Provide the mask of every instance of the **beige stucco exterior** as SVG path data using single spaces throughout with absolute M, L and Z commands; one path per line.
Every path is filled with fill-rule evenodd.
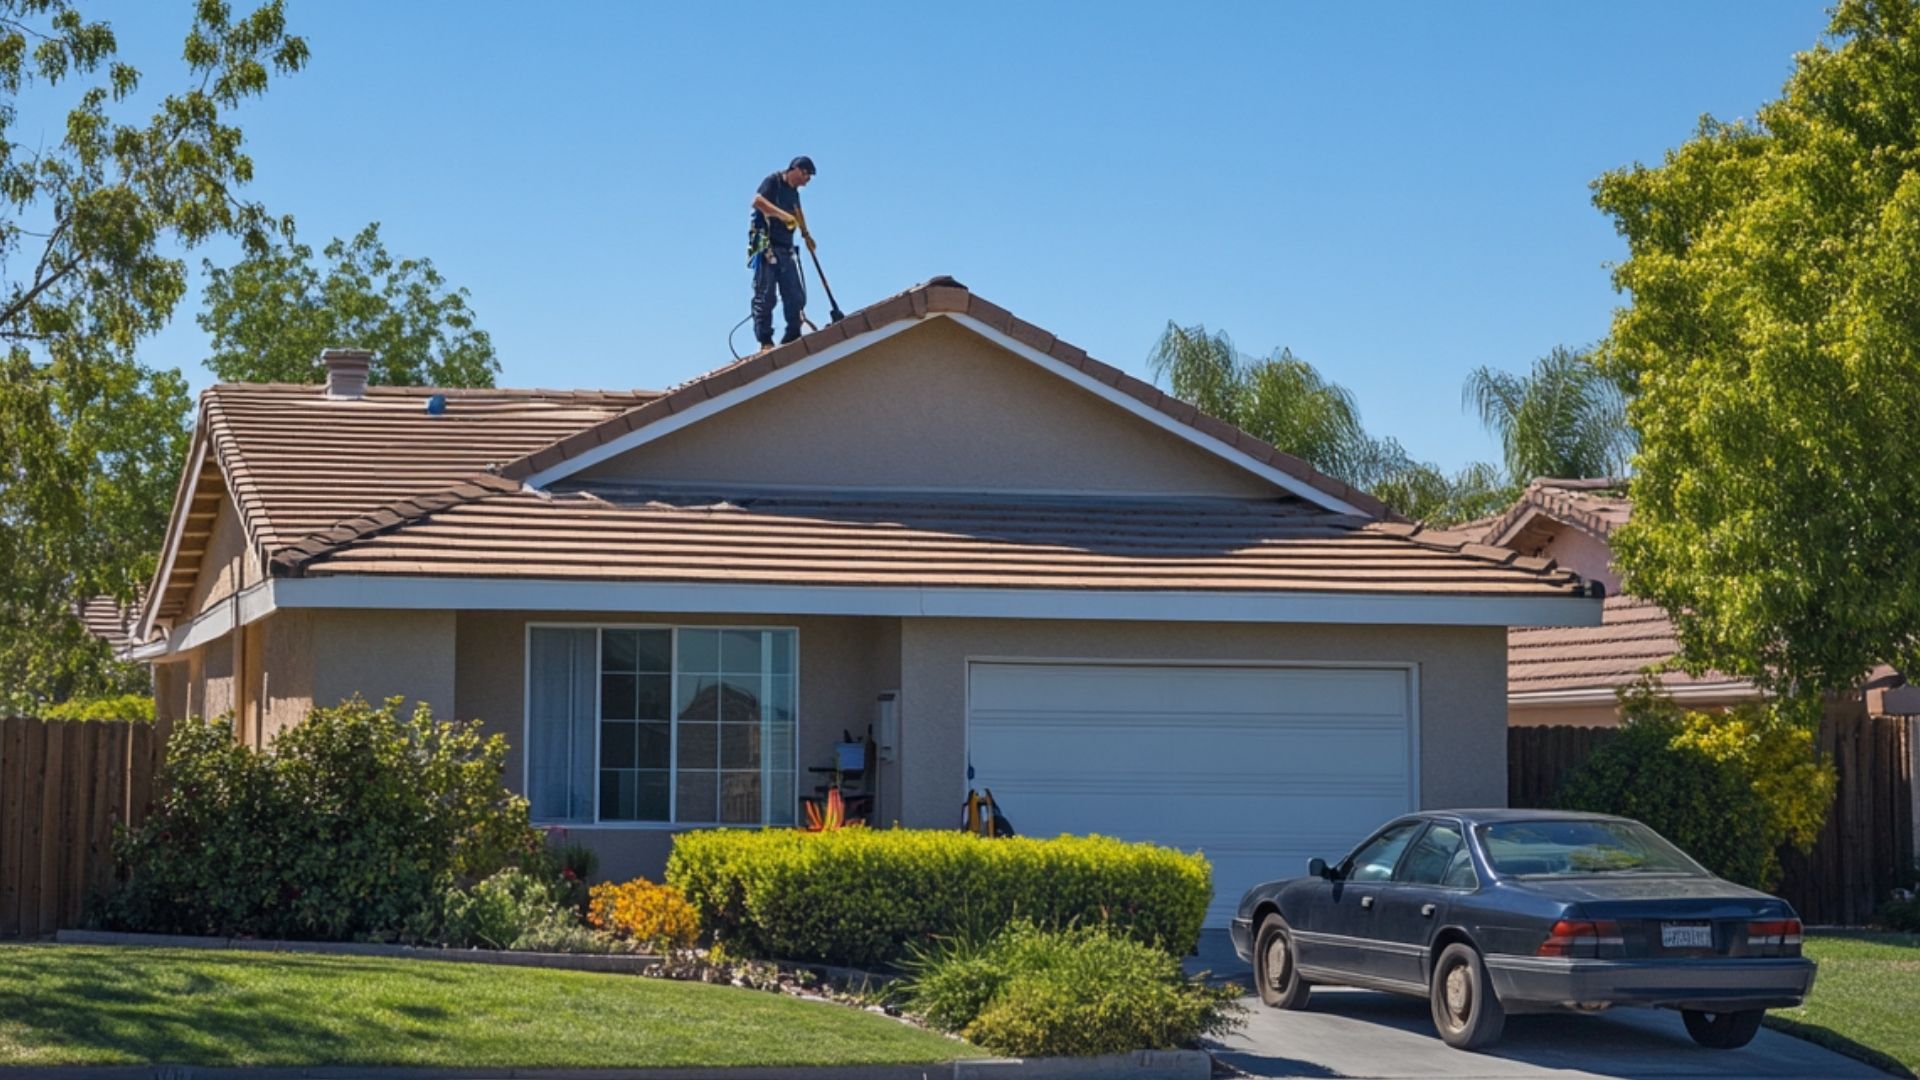
M 702 421 L 583 471 L 577 479 L 636 479 L 650 482 L 975 490 L 1270 496 L 1279 488 L 1066 382 L 947 319 L 927 322 Z
M 185 609 L 189 618 L 204 611 L 261 579 L 261 567 L 257 556 L 246 541 L 244 527 L 231 497 L 223 497 L 213 522 L 205 551 L 200 557 L 195 584 Z

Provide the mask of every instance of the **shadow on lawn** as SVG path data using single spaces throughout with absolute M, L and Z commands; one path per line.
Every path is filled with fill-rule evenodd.
M 319 1007 L 348 986 L 375 978 L 374 966 L 348 958 L 271 954 L 275 978 L 270 985 L 259 977 L 267 957 L 259 953 L 199 953 L 160 965 L 124 965 L 114 956 L 47 947 L 1 955 L 15 977 L 0 982 L 0 1026 L 12 1028 L 14 1041 L 27 1050 L 59 1049 L 97 1060 L 110 1056 L 122 1062 L 222 1065 L 344 1060 L 354 1046 L 377 1045 L 402 1033 L 375 1015 L 323 1014 Z M 432 1021 L 449 1015 L 438 1006 L 412 1005 L 394 1009 L 414 1021 Z M 432 982 L 450 982 L 449 975 L 424 964 L 409 976 Z M 391 980 L 391 968 L 381 968 L 376 976 Z

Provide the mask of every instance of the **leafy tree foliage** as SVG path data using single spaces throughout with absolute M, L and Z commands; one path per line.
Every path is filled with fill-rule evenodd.
M 215 351 L 206 365 L 225 381 L 315 383 L 325 380 L 318 356 L 328 346 L 347 345 L 376 351 L 370 381 L 385 385 L 492 386 L 499 367 L 488 333 L 475 327 L 465 288 L 450 290 L 429 259 L 397 259 L 388 253 L 374 222 L 349 241 L 335 239 L 324 248 L 325 269 L 314 265 L 312 248 L 293 241 L 253 255 L 228 269 L 206 265 L 210 276 L 199 324 L 211 335 Z
M 1850 686 L 1876 662 L 1920 671 L 1920 545 L 1914 538 L 1915 507 L 1920 504 L 1920 106 L 1920 0 L 1840 0 L 1833 12 L 1829 40 L 1800 55 L 1782 96 L 1760 108 L 1754 122 L 1703 121 L 1696 135 L 1654 167 L 1636 165 L 1606 174 L 1595 185 L 1595 204 L 1612 216 L 1630 251 L 1614 280 L 1632 299 L 1616 316 L 1602 356 L 1607 369 L 1636 394 L 1627 411 L 1640 440 L 1634 478 L 1635 516 L 1614 545 L 1626 588 L 1671 612 L 1689 670 L 1711 667 L 1802 694 Z
M 1586 353 L 1558 347 L 1536 361 L 1528 374 L 1517 375 L 1483 366 L 1470 373 L 1463 390 L 1463 400 L 1501 442 L 1507 475 L 1517 488 L 1538 477 L 1596 478 L 1622 475 L 1632 450 L 1632 434 L 1625 417 L 1625 398 L 1618 384 L 1603 373 Z
M 0 698 L 0 706 L 19 710 L 79 692 L 114 693 L 138 684 L 134 675 L 84 634 L 72 610 L 73 601 L 102 592 L 130 599 L 151 572 L 153 539 L 161 533 L 185 440 L 188 401 L 178 372 L 151 370 L 133 357 L 136 343 L 165 324 L 186 287 L 186 267 L 174 253 L 217 236 L 236 236 L 257 251 L 291 224 L 236 194 L 253 172 L 230 111 L 267 90 L 271 73 L 295 72 L 308 56 L 305 41 L 286 32 L 282 0 L 274 0 L 237 19 L 222 0 L 199 0 L 183 41 L 188 80 L 142 119 L 130 99 L 141 88 L 141 73 L 119 59 L 112 27 L 83 15 L 75 0 L 0 0 L 0 336 Z M 41 101 L 70 88 L 75 95 L 63 116 L 22 117 L 23 93 Z M 61 133 L 57 142 L 41 142 L 41 131 Z
M 1434 464 L 1413 459 L 1396 440 L 1367 434 L 1351 393 L 1284 348 L 1265 358 L 1249 358 L 1238 352 L 1227 334 L 1170 322 L 1148 358 L 1155 375 L 1167 381 L 1174 395 L 1308 462 L 1318 470 L 1371 493 L 1410 518 L 1438 522 L 1456 521 L 1498 512 L 1512 499 L 1512 491 L 1486 466 L 1474 465 L 1450 477 Z

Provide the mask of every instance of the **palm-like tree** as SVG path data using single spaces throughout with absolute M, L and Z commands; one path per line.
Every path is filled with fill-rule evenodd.
M 1635 445 L 1625 417 L 1625 398 L 1619 386 L 1594 366 L 1588 353 L 1556 347 L 1522 376 L 1481 367 L 1470 374 L 1463 389 L 1463 404 L 1478 413 L 1484 425 L 1500 439 L 1506 470 L 1516 486 L 1538 477 L 1591 478 L 1623 475 Z

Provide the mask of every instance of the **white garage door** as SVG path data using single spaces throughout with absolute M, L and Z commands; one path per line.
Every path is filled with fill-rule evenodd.
M 1202 851 L 1212 863 L 1215 890 L 1206 925 L 1224 927 L 1244 890 L 1259 881 L 1302 874 L 1311 855 L 1335 859 L 1385 820 L 1415 807 L 1411 674 L 1405 668 L 1212 666 L 974 662 L 969 671 L 969 755 L 974 787 L 990 788 L 1017 831 L 1029 836 L 1096 833 Z

